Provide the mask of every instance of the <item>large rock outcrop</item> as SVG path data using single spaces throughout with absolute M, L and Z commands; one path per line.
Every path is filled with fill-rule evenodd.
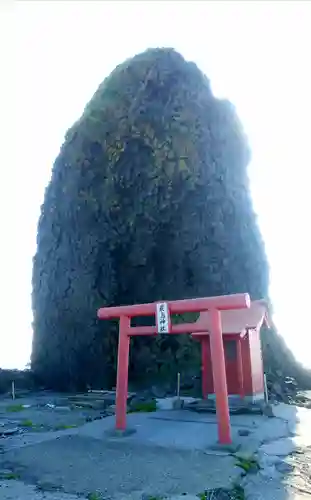
M 171 299 L 242 292 L 249 292 L 253 299 L 267 297 L 269 276 L 267 259 L 251 201 L 247 171 L 250 152 L 241 126 L 231 102 L 214 98 L 208 79 L 194 63 L 188 62 L 173 49 L 151 49 L 121 64 L 101 84 L 80 118 L 69 130 L 53 168 L 51 180 L 47 188 L 38 227 L 37 251 L 34 259 L 33 285 L 34 337 L 33 344 L 32 367 L 40 381 L 49 387 L 64 389 L 115 385 L 116 327 L 96 320 L 97 308 L 104 305 L 140 303 L 166 298 Z M 175 378 L 176 371 L 188 370 L 197 363 L 197 346 L 184 335 L 179 338 L 137 339 L 133 342 L 130 371 L 132 380 L 139 380 L 143 377 L 169 380 Z

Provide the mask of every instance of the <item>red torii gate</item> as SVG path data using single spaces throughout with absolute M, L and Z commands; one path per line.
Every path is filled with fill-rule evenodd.
M 109 307 L 98 309 L 98 319 L 119 319 L 119 336 L 118 357 L 116 399 L 116 429 L 120 431 L 126 431 L 126 420 L 128 385 L 128 371 L 130 340 L 130 336 L 145 335 L 195 333 L 197 337 L 209 333 L 214 387 L 215 392 L 219 442 L 224 445 L 232 442 L 229 410 L 224 348 L 222 334 L 221 315 L 220 311 L 225 311 L 249 308 L 251 304 L 249 294 L 235 294 L 224 296 L 199 298 L 125 306 Z M 200 313 L 198 320 L 192 323 L 171 324 L 170 315 L 187 313 L 190 312 Z M 139 316 L 152 316 L 156 316 L 156 326 L 149 326 L 131 327 L 131 318 Z

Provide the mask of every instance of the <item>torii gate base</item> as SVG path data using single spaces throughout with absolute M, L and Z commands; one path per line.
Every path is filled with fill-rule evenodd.
M 213 383 L 215 393 L 219 443 L 227 445 L 232 443 L 228 398 L 224 349 L 222 334 L 221 315 L 220 311 L 225 311 L 249 308 L 251 303 L 248 294 L 237 294 L 233 295 L 192 299 L 127 306 L 101 308 L 98 312 L 98 319 L 119 319 L 119 335 L 116 403 L 116 430 L 121 431 L 126 431 L 126 420 L 128 385 L 128 371 L 130 340 L 130 336 L 145 335 L 195 333 L 196 337 L 209 335 L 212 367 Z M 171 324 L 170 319 L 171 314 L 182 314 L 189 312 L 200 313 L 198 320 L 193 323 Z M 131 318 L 138 316 L 152 316 L 156 317 L 156 326 L 148 327 L 131 327 Z

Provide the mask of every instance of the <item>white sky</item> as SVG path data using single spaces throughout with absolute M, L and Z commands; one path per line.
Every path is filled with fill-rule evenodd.
M 235 104 L 248 134 L 253 151 L 253 160 L 249 170 L 252 183 L 253 196 L 271 265 L 271 293 L 276 311 L 275 318 L 280 331 L 301 361 L 310 367 L 311 330 L 308 317 L 311 271 L 309 259 L 311 255 L 310 226 L 307 214 L 311 207 L 308 175 L 311 164 L 310 142 L 311 90 L 310 58 L 311 36 L 311 2 L 253 1 L 245 2 L 129 1 L 33 1 L 20 0 L 9 12 L 8 4 L 2 3 L 0 9 L 0 44 L 2 72 L 0 81 L 1 225 L 2 230 L 0 298 L 1 302 L 0 367 L 22 367 L 28 362 L 31 346 L 31 308 L 30 301 L 31 259 L 35 249 L 36 225 L 45 186 L 49 179 L 52 165 L 66 130 L 79 115 L 103 78 L 121 61 L 148 47 L 173 46 L 187 58 L 194 60 L 210 77 L 216 95 L 230 98 Z

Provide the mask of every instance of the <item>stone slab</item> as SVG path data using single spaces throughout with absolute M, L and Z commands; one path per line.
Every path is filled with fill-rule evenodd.
M 279 439 L 265 444 L 260 447 L 259 452 L 263 453 L 267 455 L 276 456 L 286 456 L 292 453 L 296 448 L 296 444 L 294 439 L 292 438 L 282 438 L 284 439 Z

